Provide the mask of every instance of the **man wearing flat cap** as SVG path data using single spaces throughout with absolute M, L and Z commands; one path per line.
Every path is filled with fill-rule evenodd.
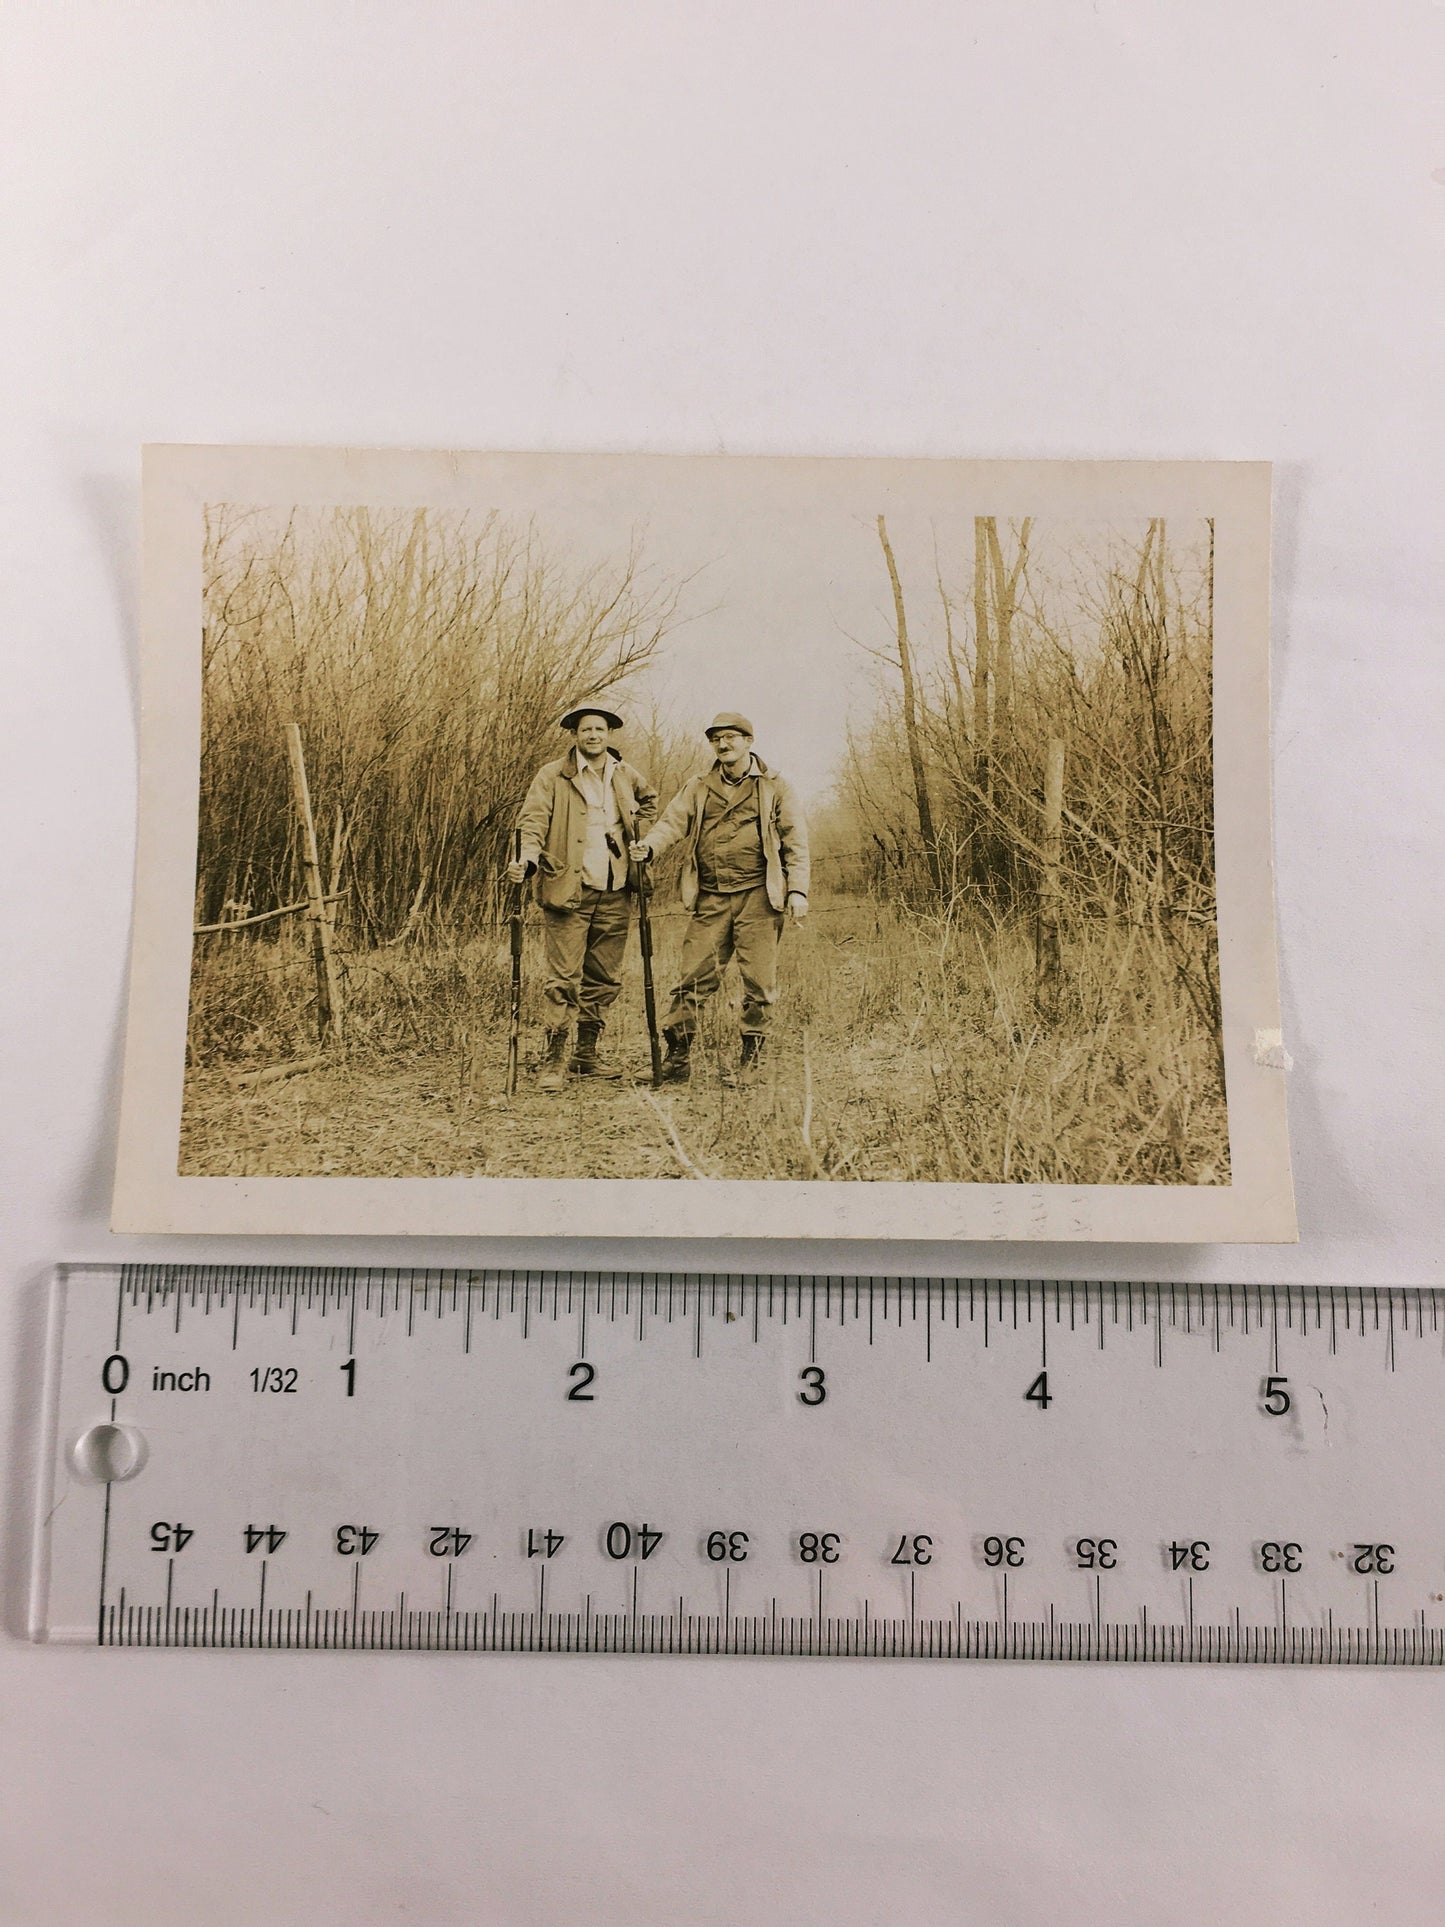
M 680 976 L 665 1018 L 665 1082 L 687 1082 L 699 1008 L 717 992 L 725 966 L 736 956 L 744 992 L 739 1072 L 749 1074 L 760 1066 L 777 987 L 777 953 L 785 916 L 800 921 L 808 911 L 809 865 L 807 826 L 791 785 L 753 752 L 753 727 L 745 716 L 728 711 L 715 717 L 704 732 L 716 756 L 712 768 L 686 782 L 651 831 L 635 840 L 632 853 L 639 861 L 659 855 L 677 841 L 686 847 L 680 882 L 682 901 L 692 914 L 684 936 Z M 730 1069 L 723 1074 L 732 1083 L 738 1074 Z
M 536 897 L 543 910 L 547 978 L 544 994 L 546 1045 L 536 1084 L 541 1091 L 560 1092 L 570 1069 L 575 1075 L 615 1079 L 621 1069 L 599 1055 L 598 1044 L 609 1009 L 618 994 L 631 914 L 627 846 L 646 834 L 656 815 L 657 796 L 646 776 L 625 761 L 608 739 L 623 726 L 621 717 L 601 703 L 586 701 L 571 708 L 559 721 L 573 741 L 565 755 L 542 766 L 530 786 L 519 815 L 520 854 L 506 874 L 517 885 L 536 872 Z M 568 1062 L 571 1024 L 577 1022 L 576 1050 Z

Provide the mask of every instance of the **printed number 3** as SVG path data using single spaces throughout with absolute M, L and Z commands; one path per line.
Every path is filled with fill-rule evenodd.
M 827 1392 L 824 1369 L 816 1365 L 809 1365 L 798 1374 L 805 1388 L 798 1393 L 799 1401 L 810 1406 L 817 1406 L 826 1400 Z

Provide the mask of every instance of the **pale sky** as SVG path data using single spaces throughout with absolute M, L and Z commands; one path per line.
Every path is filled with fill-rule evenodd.
M 622 557 L 640 536 L 643 564 L 676 581 L 690 576 L 661 664 L 630 687 L 619 707 L 646 706 L 653 697 L 678 729 L 700 731 L 719 709 L 740 710 L 755 723 L 757 751 L 813 800 L 827 792 L 842 754 L 847 726 L 871 709 L 880 673 L 894 689 L 898 679 L 849 637 L 886 651 L 894 646 L 894 608 L 875 518 L 884 511 L 899 570 L 916 654 L 929 660 L 943 633 L 935 575 L 935 543 L 951 595 L 964 606 L 971 595 L 974 514 L 998 514 L 1001 534 L 1024 513 L 1035 513 L 1030 576 L 1058 619 L 1078 610 L 1071 582 L 1107 544 L 1110 524 L 1131 545 L 1144 535 L 1154 488 L 1129 505 L 1067 465 L 980 465 L 958 462 L 728 457 L 470 457 L 485 473 L 466 479 L 464 514 L 498 513 L 518 529 L 532 521 L 549 560 L 579 570 Z M 1202 565 L 1206 527 L 1196 515 L 1170 524 L 1171 555 L 1191 573 Z M 968 618 L 960 605 L 955 622 L 962 635 Z M 456 498 L 433 512 L 457 513 Z
M 873 706 L 879 675 L 895 690 L 899 678 L 849 638 L 891 652 L 895 635 L 893 599 L 875 520 L 883 508 L 902 584 L 914 654 L 926 662 L 942 647 L 943 627 L 934 549 L 955 608 L 955 637 L 970 635 L 974 513 L 990 512 L 987 501 L 949 502 L 946 488 L 897 503 L 894 488 L 850 489 L 808 486 L 822 464 L 781 464 L 772 482 L 801 481 L 803 486 L 767 488 L 764 499 L 718 502 L 709 489 L 655 495 L 647 511 L 626 523 L 622 500 L 614 549 L 623 548 L 633 526 L 645 537 L 645 560 L 679 576 L 699 572 L 684 592 L 678 614 L 691 617 L 672 632 L 661 665 L 631 687 L 644 704 L 652 696 L 678 726 L 702 728 L 718 710 L 738 709 L 755 724 L 757 750 L 813 800 L 826 793 L 841 759 L 849 720 L 861 721 Z M 1082 563 L 1104 551 L 1109 530 L 1036 521 L 1030 540 L 1031 579 L 1057 617 L 1079 619 L 1073 584 Z M 589 506 L 585 538 L 565 510 L 538 514 L 538 525 L 551 552 L 555 541 L 595 554 L 595 508 Z M 1197 519 L 1170 530 L 1175 561 L 1189 568 L 1202 562 L 1205 528 Z M 1130 543 L 1143 538 L 1148 518 L 1128 518 L 1117 526 Z M 907 464 L 945 483 L 946 464 Z M 1015 551 L 1001 517 L 1006 559 Z

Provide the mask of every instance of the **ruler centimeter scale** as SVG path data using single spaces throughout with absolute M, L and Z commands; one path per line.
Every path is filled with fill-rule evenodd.
M 51 1285 L 31 1613 L 33 1638 L 108 1646 L 1445 1665 L 1445 1513 L 1435 1489 L 1445 1441 L 1445 1332 L 1440 1291 L 1208 1284 L 104 1265 L 59 1267 Z

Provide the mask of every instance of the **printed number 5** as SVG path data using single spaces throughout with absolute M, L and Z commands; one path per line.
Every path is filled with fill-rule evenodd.
M 809 1365 L 798 1374 L 805 1387 L 798 1395 L 799 1400 L 806 1405 L 815 1406 L 825 1401 L 827 1392 L 824 1369 L 816 1365 Z
M 1263 1411 L 1273 1416 L 1283 1416 L 1291 1409 L 1292 1401 L 1286 1376 L 1271 1375 L 1263 1381 L 1261 1391 L 1261 1403 Z

